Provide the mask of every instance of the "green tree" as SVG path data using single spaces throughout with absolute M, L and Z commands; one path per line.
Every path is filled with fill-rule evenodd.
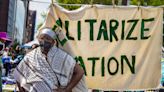
M 164 0 L 146 0 L 148 1 L 147 4 L 150 5 L 156 6 L 163 5 L 164 5 Z
M 83 4 L 84 3 L 85 4 L 89 1 L 87 0 L 58 0 L 59 3 L 68 4 Z M 60 5 L 63 7 L 69 10 L 73 10 L 79 8 L 81 6 L 74 6 L 66 5 L 68 6 L 64 5 Z
M 164 0 L 131 0 L 130 4 L 134 5 L 138 5 L 138 4 L 142 5 L 155 6 L 164 5 Z
M 94 4 L 99 4 L 108 5 L 112 5 L 112 0 L 57 0 L 57 2 L 65 4 L 91 4 L 91 2 Z M 155 6 L 164 5 L 164 0 L 130 0 L 130 4 L 135 5 L 139 5 L 137 4 L 144 5 L 148 5 Z M 79 8 L 81 6 L 71 6 L 67 5 L 69 6 L 64 5 L 60 5 L 67 9 L 72 10 Z M 114 0 L 116 5 L 118 5 L 118 3 L 124 1 L 128 1 L 126 0 Z
M 112 0 L 58 0 L 59 3 L 68 4 L 99 4 L 108 5 L 112 5 Z M 73 10 L 78 8 L 81 6 L 72 6 L 66 5 L 68 6 L 64 5 L 60 5 L 63 7 L 69 10 Z M 115 4 L 118 4 L 118 1 L 120 0 L 115 0 Z

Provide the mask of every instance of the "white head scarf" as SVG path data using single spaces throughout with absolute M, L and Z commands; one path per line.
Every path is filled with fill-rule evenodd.
M 52 39 L 56 39 L 56 35 L 54 31 L 52 29 L 48 28 L 45 28 L 41 30 L 39 34 L 39 35 L 44 34 L 45 34 L 49 35 Z
M 37 33 L 36 35 L 38 36 L 42 34 L 46 34 L 50 36 L 52 39 L 56 39 L 56 35 L 54 31 L 52 29 L 48 28 L 45 28 L 43 29 L 38 32 Z M 25 44 L 23 45 L 26 46 L 32 46 L 34 44 L 39 44 L 37 37 L 36 39 L 32 41 Z

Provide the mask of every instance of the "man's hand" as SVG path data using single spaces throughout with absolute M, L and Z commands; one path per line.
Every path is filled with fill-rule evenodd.
M 83 69 L 79 66 L 81 65 L 76 64 L 74 68 L 74 70 L 70 83 L 68 84 L 66 88 L 67 90 L 67 92 L 71 92 L 71 91 L 78 83 L 82 78 L 83 74 L 84 76 L 84 72 Z
M 58 88 L 57 90 L 56 88 L 54 92 L 72 92 L 72 91 L 65 88 Z
M 72 90 L 78 83 L 81 79 L 84 73 L 83 69 L 79 66 L 81 65 L 76 64 L 74 68 L 74 71 L 70 82 L 67 86 L 66 88 L 62 88 L 58 87 L 60 88 L 54 90 L 54 92 L 72 92 Z
M 65 92 L 67 91 L 63 88 L 58 88 L 57 90 L 56 88 L 54 92 Z

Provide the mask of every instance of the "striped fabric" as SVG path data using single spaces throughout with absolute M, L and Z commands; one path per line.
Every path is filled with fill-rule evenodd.
M 42 54 L 39 47 L 30 52 L 25 56 L 23 60 L 17 67 L 14 72 L 14 76 L 16 80 L 20 83 L 20 85 L 24 88 L 29 92 L 54 92 L 54 89 L 56 89 L 59 87 L 63 88 L 67 86 L 70 81 L 72 77 L 74 67 L 76 63 L 74 59 L 68 54 L 60 49 L 54 46 L 48 53 L 47 58 L 48 59 L 46 59 L 44 54 Z M 87 92 L 87 86 L 86 88 L 84 77 L 81 80 L 72 91 L 73 92 Z

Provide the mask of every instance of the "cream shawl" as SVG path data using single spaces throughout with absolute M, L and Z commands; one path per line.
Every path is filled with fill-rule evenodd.
M 54 46 L 55 47 L 52 47 L 48 53 L 47 57 L 47 61 L 46 59 L 44 55 L 45 54 L 42 54 L 39 47 L 28 53 L 20 63 L 16 69 L 15 68 L 14 75 L 15 79 L 19 82 L 21 86 L 27 90 L 29 92 L 54 92 L 54 89 L 58 89 L 56 88 L 61 87 L 63 88 L 67 86 L 70 81 L 71 80 L 75 64 L 76 64 L 75 60 L 68 54 L 60 49 Z M 77 84 L 75 88 L 73 88 L 72 92 L 87 92 L 87 88 L 85 84 L 84 78 L 84 76 L 78 84 Z

